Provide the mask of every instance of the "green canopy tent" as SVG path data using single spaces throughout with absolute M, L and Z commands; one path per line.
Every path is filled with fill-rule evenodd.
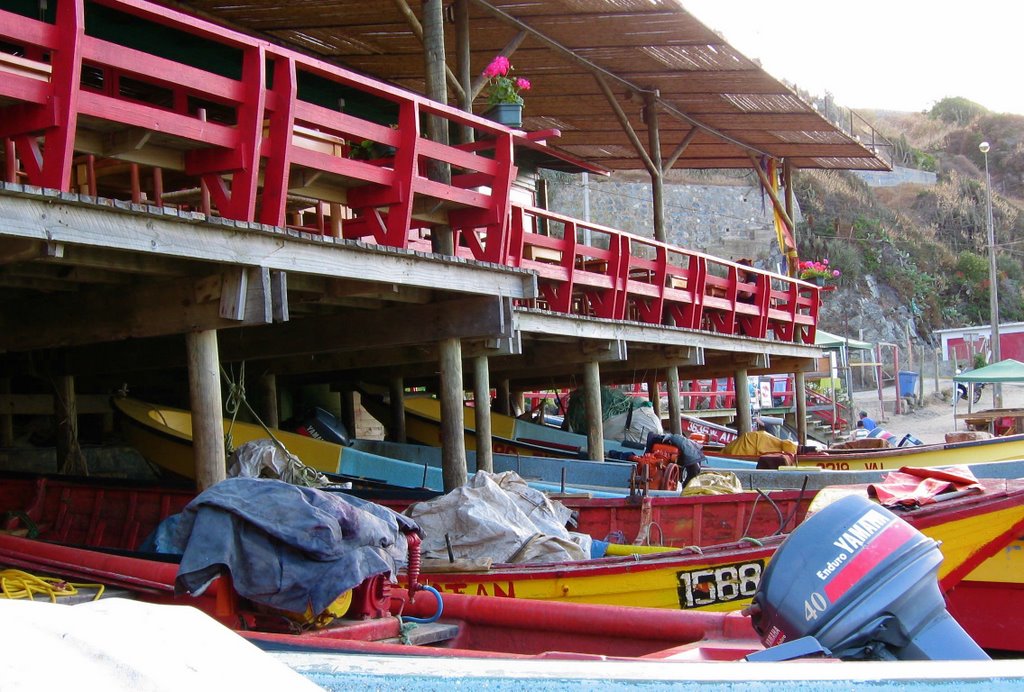
M 990 383 L 1024 383 L 1024 364 L 1014 359 L 1005 359 L 995 363 L 981 368 L 956 374 L 953 378 L 954 382 L 971 384 Z M 973 414 L 973 402 L 971 397 L 967 397 L 968 405 L 968 415 Z M 954 399 L 954 427 L 956 424 L 958 399 Z M 991 417 L 996 411 L 986 413 L 981 411 L 980 416 Z
M 815 345 L 827 350 L 846 348 L 858 350 L 870 350 L 874 347 L 870 343 L 847 337 L 839 336 L 825 331 L 819 328 L 815 333 Z
M 1024 383 L 1024 364 L 1014 359 L 1006 359 L 999 362 L 980 368 L 955 375 L 953 379 L 957 382 L 974 383 L 991 383 L 995 382 L 1012 383 Z

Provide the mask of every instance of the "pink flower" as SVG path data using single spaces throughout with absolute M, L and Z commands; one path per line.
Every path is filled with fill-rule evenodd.
M 497 55 L 491 62 L 483 72 L 483 76 L 489 79 L 499 76 L 506 76 L 511 69 L 511 65 L 509 59 L 502 55 Z
M 841 274 L 842 273 L 838 270 L 833 270 L 832 274 L 834 278 L 835 277 L 839 277 Z
M 531 84 L 529 80 L 525 78 L 516 78 L 516 87 L 520 90 L 528 90 L 531 88 Z

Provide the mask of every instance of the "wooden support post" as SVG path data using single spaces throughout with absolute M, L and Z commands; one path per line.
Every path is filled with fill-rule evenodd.
M 596 360 L 584 364 L 583 376 L 585 393 L 585 410 L 587 422 L 588 438 L 588 458 L 597 461 L 605 461 L 604 443 L 603 412 L 601 400 L 600 366 Z
M 14 442 L 13 419 L 13 415 L 5 411 L 0 414 L 0 448 L 9 447 L 13 446 Z M 11 393 L 10 378 L 0 378 L 0 395 L 8 395 Z
M 785 207 L 787 219 L 793 219 L 795 212 L 795 195 L 793 183 L 793 177 L 792 164 L 788 158 L 783 160 L 783 183 L 785 190 Z M 799 272 L 799 259 L 797 249 L 797 233 L 795 224 L 789 223 L 789 229 L 792 237 L 793 247 L 786 250 L 787 260 L 790 276 L 797 276 Z
M 455 0 L 455 12 L 457 56 L 457 75 L 461 90 L 459 97 L 459 108 L 469 113 L 473 113 L 473 78 L 471 60 L 471 42 L 469 9 L 468 0 Z M 468 125 L 459 125 L 460 142 L 468 144 L 474 142 L 474 129 Z
M 389 433 L 388 437 L 391 441 L 403 443 L 407 441 L 404 406 L 404 381 L 402 377 L 394 377 L 389 382 L 389 393 L 391 417 Z
M 801 371 L 794 372 L 794 397 L 796 409 L 796 424 L 798 441 L 800 445 L 806 445 L 807 439 L 807 420 L 806 383 L 805 373 Z
M 207 330 L 186 334 L 186 342 L 191 411 L 196 485 L 200 492 L 226 478 L 226 460 L 223 421 L 219 356 L 216 330 Z
M 660 418 L 662 412 L 660 400 L 660 385 L 657 375 L 657 371 L 647 380 L 648 398 L 651 403 L 654 414 Z
M 406 0 L 395 0 L 396 6 L 406 19 L 414 34 L 421 43 L 425 43 L 425 34 L 423 25 L 420 22 Z M 463 85 L 449 67 L 445 66 L 444 69 L 448 83 L 460 98 L 463 96 Z
M 78 437 L 78 423 L 77 404 L 74 380 L 73 376 L 59 376 L 54 379 L 55 398 L 54 403 L 57 433 L 56 438 L 56 460 L 60 473 L 72 475 L 88 475 L 88 468 L 80 447 Z
M 441 420 L 440 425 L 442 448 L 442 475 L 445 492 L 449 492 L 466 483 L 468 475 L 465 446 L 465 428 L 463 398 L 463 379 L 461 350 L 461 342 L 456 338 L 448 338 L 440 341 L 439 346 Z
M 329 206 L 330 222 L 330 236 L 336 238 L 341 238 L 343 233 L 342 216 L 342 204 L 332 202 Z
M 350 438 L 354 439 L 356 436 L 356 393 L 354 389 L 348 386 L 344 386 L 339 393 L 340 405 L 341 421 Z
M 738 433 L 743 434 L 752 430 L 752 424 L 747 370 L 743 368 L 735 370 L 734 377 L 734 396 L 736 412 L 736 428 Z
M 474 390 L 476 442 L 476 471 L 493 472 L 493 449 L 489 371 L 489 362 L 487 356 L 479 356 L 474 359 Z
M 650 92 L 645 95 L 645 121 L 647 126 L 649 154 L 652 166 L 649 170 L 651 179 L 654 238 L 660 242 L 667 243 L 664 214 L 664 172 L 662 166 L 661 146 L 658 113 L 658 92 Z
M 680 385 L 678 371 L 677 367 L 673 366 L 666 369 L 668 397 L 668 411 L 669 423 L 668 430 L 673 434 L 682 434 Z
M 262 417 L 267 426 L 275 429 L 279 427 L 280 423 L 277 390 L 276 374 L 272 373 L 266 373 L 260 379 L 260 384 L 262 404 Z
M 424 0 L 422 5 L 423 19 L 422 20 L 427 97 L 443 104 L 448 104 L 448 96 L 446 84 L 446 59 L 444 39 L 444 24 L 442 0 Z M 451 227 L 445 224 L 439 224 L 433 227 L 431 235 L 432 252 L 453 256 L 455 251 L 453 233 Z M 436 115 L 427 115 L 426 120 L 428 138 L 445 145 L 449 144 L 448 121 Z M 451 170 L 448 164 L 433 159 L 429 161 L 428 175 L 430 179 L 449 185 L 451 181 Z
M 510 382 L 507 378 L 503 378 L 499 382 L 496 388 L 496 403 L 495 410 L 499 413 L 505 415 L 511 415 L 512 410 L 511 395 L 511 387 Z

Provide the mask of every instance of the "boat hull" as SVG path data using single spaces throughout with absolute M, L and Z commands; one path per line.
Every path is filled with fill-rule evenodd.
M 833 450 L 820 454 L 798 454 L 795 461 L 796 467 L 816 467 L 824 470 L 839 471 L 896 470 L 904 466 L 924 467 L 974 464 L 988 462 L 1024 459 L 1024 434 L 987 439 L 952 443 L 854 451 Z M 707 454 L 710 461 L 719 455 L 713 452 Z M 721 457 L 755 461 L 742 457 Z

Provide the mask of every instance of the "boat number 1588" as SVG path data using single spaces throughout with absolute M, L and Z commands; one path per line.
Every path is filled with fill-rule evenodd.
M 757 589 L 764 566 L 764 561 L 755 561 L 720 566 L 699 570 L 678 573 L 679 583 L 679 600 L 681 608 L 697 608 L 752 597 Z

